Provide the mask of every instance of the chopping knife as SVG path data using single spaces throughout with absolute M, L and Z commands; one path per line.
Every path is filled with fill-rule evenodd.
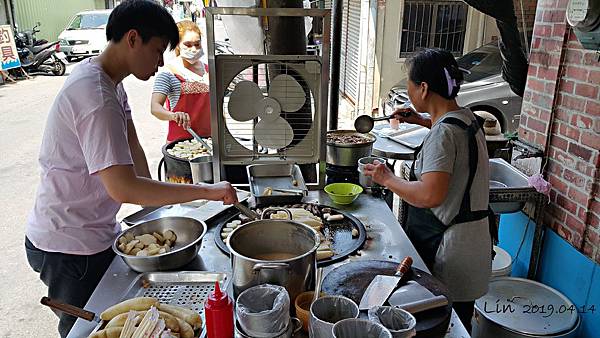
M 397 266 L 396 272 L 393 276 L 381 275 L 377 275 L 370 283 L 362 297 L 359 306 L 359 310 L 367 310 L 375 306 L 379 306 L 383 305 L 396 288 L 402 277 L 407 271 L 409 271 L 413 262 L 412 257 L 408 256 Z
M 94 313 L 80 308 L 72 305 L 59 302 L 52 299 L 48 297 L 42 297 L 40 303 L 51 308 L 51 309 L 63 312 L 67 314 L 93 322 L 100 323 L 101 319 Z

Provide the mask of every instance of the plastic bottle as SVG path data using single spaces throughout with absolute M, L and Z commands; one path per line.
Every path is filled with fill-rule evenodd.
M 207 335 L 208 338 L 232 338 L 234 335 L 234 326 L 233 322 L 234 318 L 233 313 L 233 301 L 228 295 L 220 290 L 219 283 L 216 281 L 214 292 L 210 294 L 205 303 L 205 315 Z

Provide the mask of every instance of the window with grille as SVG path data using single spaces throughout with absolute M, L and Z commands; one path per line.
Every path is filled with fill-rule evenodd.
M 451 0 L 404 0 L 404 9 L 400 41 L 400 47 L 399 58 L 411 57 L 413 53 L 423 49 L 436 47 L 445 49 L 451 52 L 456 56 L 462 55 L 466 28 L 468 5 L 461 1 Z

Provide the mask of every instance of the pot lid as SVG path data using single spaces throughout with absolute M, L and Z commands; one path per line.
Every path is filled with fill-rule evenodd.
M 505 328 L 519 333 L 543 336 L 557 334 L 570 330 L 576 325 L 578 318 L 577 308 L 571 301 L 558 291 L 543 284 L 527 279 L 508 277 L 502 277 L 491 280 L 488 293 L 475 301 L 475 307 L 480 314 L 489 320 Z

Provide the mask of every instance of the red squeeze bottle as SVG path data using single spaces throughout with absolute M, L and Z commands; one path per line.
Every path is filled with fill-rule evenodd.
M 208 338 L 231 338 L 234 336 L 233 309 L 233 302 L 229 296 L 221 291 L 218 282 L 215 282 L 215 288 L 214 292 L 210 294 L 205 303 L 205 315 L 207 335 Z

